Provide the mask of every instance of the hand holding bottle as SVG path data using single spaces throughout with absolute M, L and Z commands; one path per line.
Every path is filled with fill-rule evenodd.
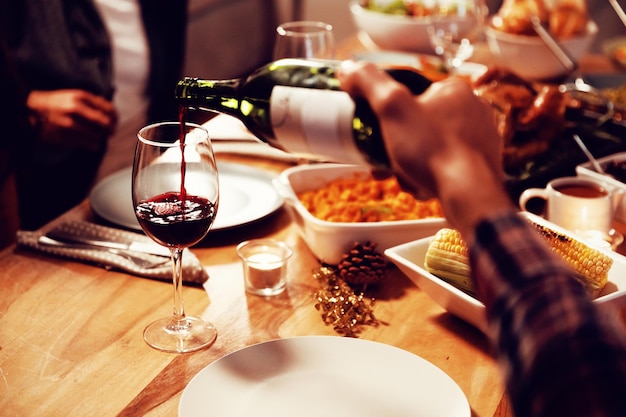
M 176 88 L 176 98 L 181 106 L 225 113 L 240 119 L 252 133 L 262 140 L 280 149 L 306 157 L 320 157 L 337 162 L 371 165 L 377 167 L 388 167 L 388 160 L 381 138 L 377 120 L 365 100 L 354 100 L 341 88 L 335 74 L 341 61 L 328 61 L 293 59 L 282 59 L 263 66 L 244 78 L 231 80 L 205 80 L 194 78 L 180 80 Z M 419 94 L 431 84 L 430 80 L 410 69 L 385 69 L 390 76 L 406 85 L 413 94 Z
M 452 78 L 434 84 L 417 97 L 405 87 L 371 64 L 345 62 L 337 74 L 342 88 L 353 96 L 365 98 L 378 118 L 383 139 L 392 169 L 404 187 L 419 198 L 438 197 L 441 201 L 448 220 L 462 231 L 470 231 L 477 220 L 490 211 L 511 207 L 511 203 L 502 185 L 502 143 L 496 129 L 493 111 L 487 102 L 475 96 L 467 82 L 460 79 Z
M 42 140 L 63 145 L 64 146 L 92 151 L 96 151 L 102 148 L 109 136 L 115 129 L 117 122 L 117 115 L 112 102 L 106 99 L 83 90 L 73 89 L 64 89 L 51 91 L 41 91 L 37 90 L 31 91 L 27 99 L 27 106 L 38 122 Z

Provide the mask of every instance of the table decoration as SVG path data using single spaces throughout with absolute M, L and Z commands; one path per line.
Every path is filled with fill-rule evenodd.
M 367 298 L 362 292 L 358 293 L 337 274 L 336 270 L 328 266 L 322 266 L 312 274 L 322 287 L 313 295 L 316 303 L 315 307 L 320 313 L 325 324 L 332 325 L 334 330 L 341 335 L 351 337 L 358 337 L 364 326 L 372 326 L 377 327 L 380 323 L 374 314 L 373 309 L 375 302 L 374 298 Z

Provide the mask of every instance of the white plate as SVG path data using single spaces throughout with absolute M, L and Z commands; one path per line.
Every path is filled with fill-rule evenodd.
M 438 304 L 447 311 L 457 316 L 485 332 L 487 328 L 484 304 L 478 300 L 425 270 L 424 265 L 425 255 L 432 236 L 387 249 L 385 253 L 396 265 L 408 277 Z M 614 304 L 619 307 L 626 306 L 626 258 L 618 253 L 603 249 L 599 249 L 605 254 L 611 257 L 614 261 L 609 273 L 609 281 L 600 295 L 593 302 Z M 522 214 L 538 224 L 546 225 L 562 234 L 571 235 L 571 233 L 538 216 L 523 212 Z
M 248 347 L 221 358 L 198 373 L 184 390 L 179 405 L 179 417 L 211 416 L 216 417 L 239 417 L 244 416 L 267 417 L 313 417 L 328 416 L 361 417 L 399 416 L 470 417 L 470 408 L 465 396 L 457 384 L 444 372 L 429 362 L 409 352 L 389 345 L 358 339 L 330 336 L 309 336 L 270 341 Z
M 282 206 L 283 200 L 272 185 L 273 175 L 269 172 L 239 164 L 222 162 L 218 162 L 218 167 L 220 186 L 220 198 L 217 216 L 214 224 L 211 230 L 220 230 L 249 223 L 267 216 Z M 111 175 L 103 180 L 94 187 L 90 194 L 90 200 L 93 210 L 104 219 L 118 225 L 135 230 L 141 230 L 134 213 L 131 194 L 131 182 L 132 168 L 127 168 Z

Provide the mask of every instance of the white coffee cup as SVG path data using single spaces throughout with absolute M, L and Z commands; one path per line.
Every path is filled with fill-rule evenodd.
M 579 177 L 562 177 L 550 181 L 545 188 L 530 188 L 521 193 L 519 200 L 520 209 L 525 210 L 529 201 L 534 198 L 540 198 L 546 201 L 547 206 L 545 215 L 548 220 L 564 228 L 576 233 L 585 234 L 597 232 L 608 235 L 612 228 L 614 205 L 611 190 L 602 184 L 593 180 Z

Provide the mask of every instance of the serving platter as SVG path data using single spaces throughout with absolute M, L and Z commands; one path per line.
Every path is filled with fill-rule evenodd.
M 275 176 L 267 171 L 251 167 L 241 164 L 217 161 L 220 189 L 220 198 L 218 212 L 212 230 L 221 230 L 243 225 L 259 220 L 271 214 L 282 206 L 283 200 L 273 187 L 272 182 Z M 131 194 L 131 184 L 132 168 L 126 168 L 104 179 L 93 188 L 90 194 L 90 201 L 93 211 L 104 219 L 114 224 L 130 229 L 140 231 L 142 230 L 135 217 Z
M 438 367 L 413 353 L 385 344 L 365 340 L 333 336 L 306 336 L 274 340 L 250 346 L 223 357 L 200 371 L 189 383 L 182 394 L 178 409 L 180 417 L 198 417 L 202 416 L 227 417 L 253 416 L 260 417 L 314 417 L 327 416 L 360 417 L 398 416 L 469 417 L 471 413 L 466 397 L 458 385 Z
M 381 221 L 375 222 L 334 222 L 318 219 L 310 213 L 298 198 L 298 194 L 305 191 L 322 187 L 339 178 L 367 178 L 372 174 L 367 166 L 327 163 L 291 167 L 282 172 L 274 181 L 274 186 L 285 201 L 285 207 L 297 228 L 297 232 L 315 256 L 323 263 L 335 265 L 339 263 L 343 255 L 357 242 L 371 241 L 377 244 L 377 250 L 382 251 L 386 248 L 421 237 L 429 236 L 448 224 L 445 218 L 428 218 L 412 220 Z
M 464 320 L 486 333 L 487 327 L 484 304 L 476 298 L 461 290 L 427 271 L 424 267 L 425 255 L 432 236 L 395 246 L 386 250 L 385 254 L 410 280 L 427 294 L 438 304 L 450 313 Z M 593 302 L 601 304 L 613 304 L 619 307 L 626 306 L 626 257 L 607 249 L 598 249 L 613 259 L 613 264 L 609 272 L 609 281 L 601 293 Z M 525 212 L 520 214 L 528 218 L 537 224 L 549 226 L 550 228 L 566 235 L 571 235 L 571 233 L 538 216 Z

